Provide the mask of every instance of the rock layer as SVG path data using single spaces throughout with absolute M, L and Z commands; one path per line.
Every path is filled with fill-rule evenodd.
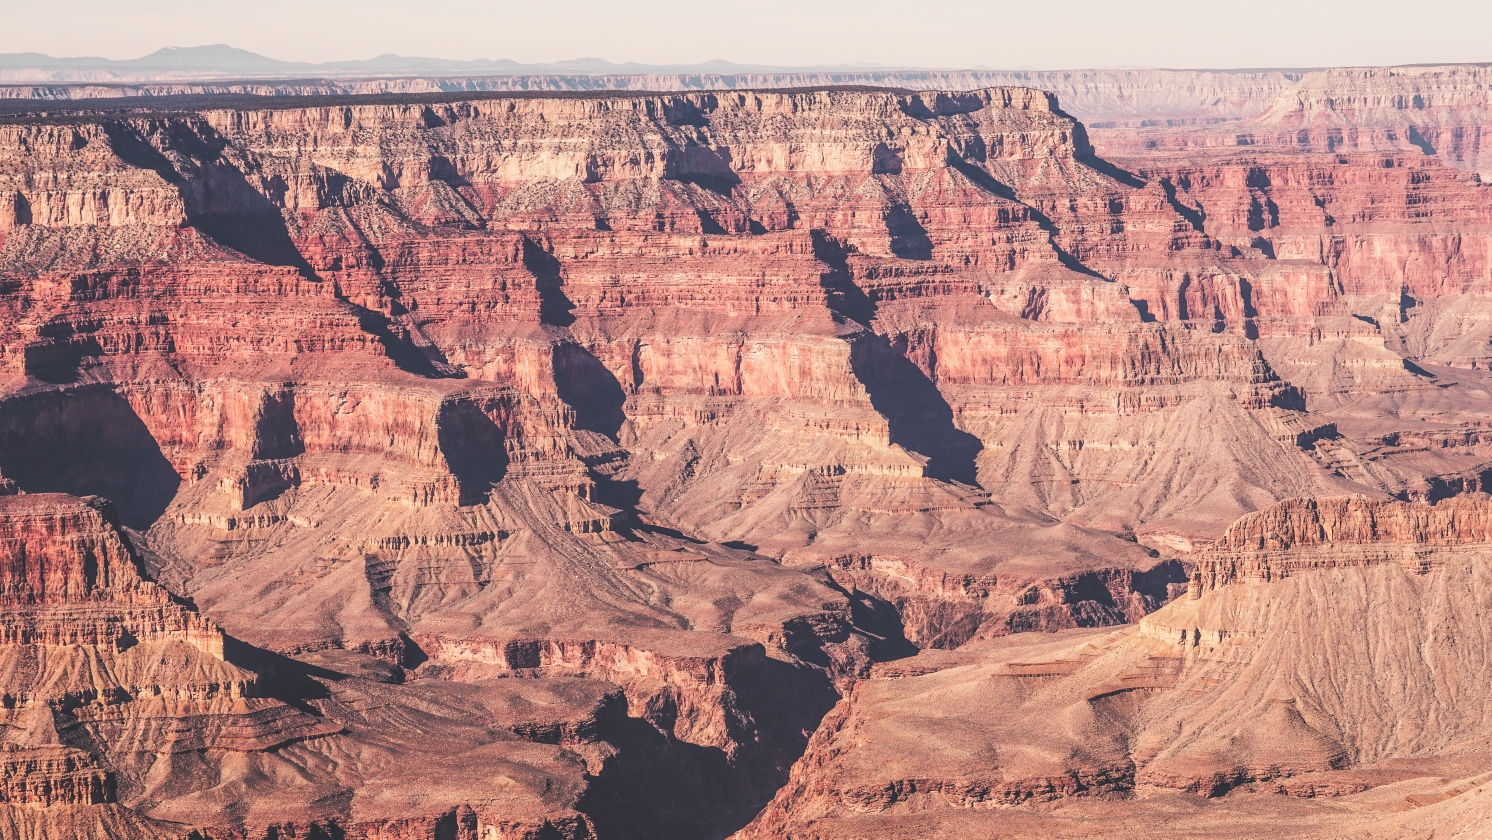
M 1118 808 L 1138 791 L 1344 793 L 1398 780 L 1421 758 L 1460 780 L 1480 757 L 1479 638 L 1436 635 L 1478 613 L 1483 499 L 1407 505 L 1486 488 L 1485 313 L 1492 254 L 1486 187 L 1453 165 L 1396 147 L 1147 145 L 1143 126 L 1088 130 L 1039 89 L 992 87 L 969 91 L 819 89 L 544 96 L 493 94 L 200 102 L 182 108 L 67 109 L 0 120 L 0 503 L 16 512 L 0 587 L 17 685 L 73 686 L 6 724 L 16 755 L 5 818 L 36 837 L 201 830 L 212 836 L 724 836 L 753 822 L 747 835 L 915 826 L 922 811 L 1014 806 L 1035 827 L 1034 801 Z M 1140 74 L 1118 86 L 1091 79 L 1094 107 L 1174 109 L 1193 98 Z M 1188 77 L 1231 116 L 1264 119 L 1252 84 L 1277 92 L 1289 78 Z M 1381 637 L 1406 690 L 1366 681 Z M 113 498 L 117 523 L 88 505 L 56 493 Z M 18 512 L 49 506 L 71 513 L 43 528 Z M 1435 722 L 1413 732 L 1388 730 L 1396 714 Z
M 304 81 L 202 82 L 199 71 L 192 80 L 168 81 L 147 78 L 136 84 L 68 82 L 65 71 L 39 72 L 19 68 L 0 71 L 0 79 L 14 83 L 0 86 L 0 99 L 57 101 L 199 95 L 303 96 L 393 94 L 406 96 L 435 93 L 498 91 L 550 92 L 615 90 L 636 91 L 709 90 L 753 90 L 839 86 L 871 86 L 918 90 L 966 90 L 1000 86 L 1030 87 L 1057 93 L 1067 110 L 1082 119 L 1105 125 L 1117 120 L 1132 124 L 1186 125 L 1254 116 L 1268 108 L 1275 97 L 1306 75 L 1301 71 L 1197 71 L 1152 69 L 1041 71 L 912 71 L 721 74 L 563 75 L 449 76 L 434 78 L 393 78 Z
M 524 709 L 494 707 L 485 728 L 447 712 L 444 727 L 464 726 L 476 745 L 458 751 L 460 766 L 505 770 L 510 786 L 504 793 L 463 791 L 449 777 L 433 790 L 415 774 L 398 773 L 390 780 L 384 763 L 395 755 L 405 761 L 422 750 L 414 741 L 402 743 L 389 724 L 414 714 L 440 732 L 442 692 L 414 688 L 402 693 L 351 673 L 311 670 L 331 682 L 326 689 L 296 692 L 289 673 L 268 677 L 224 660 L 224 634 L 211 622 L 142 577 L 143 563 L 106 502 L 50 493 L 0 498 L 6 587 L 5 636 L 0 642 L 5 710 L 0 726 L 5 770 L 1 819 L 15 837 L 185 837 L 196 826 L 214 836 L 292 834 L 320 824 L 354 837 L 435 837 L 450 820 L 530 836 L 589 836 L 588 822 L 572 809 L 581 772 L 562 749 L 526 743 L 564 741 L 524 721 Z M 380 789 L 396 779 L 398 785 L 424 785 L 435 801 L 413 800 L 429 817 L 408 818 L 409 800 Z M 593 689 L 550 698 L 550 705 L 598 703 Z M 595 721 L 568 737 L 576 744 L 595 744 L 601 734 Z M 324 763 L 337 772 L 293 782 L 307 764 Z M 229 652 L 236 662 L 273 662 L 239 646 Z M 599 704 L 602 728 L 620 713 L 607 711 L 608 698 Z M 328 810 L 326 796 L 351 798 Z M 506 724 L 508 745 L 492 735 Z
M 1040 641 L 1020 637 L 890 664 L 855 689 L 826 719 L 784 790 L 741 837 L 824 837 L 933 831 L 935 836 L 997 836 L 994 818 L 978 822 L 970 811 L 1035 801 L 1069 800 L 1061 812 L 1029 810 L 1015 816 L 1023 836 L 1077 836 L 1121 814 L 1157 837 L 1239 829 L 1239 814 L 1273 814 L 1287 836 L 1343 836 L 1380 818 L 1382 805 L 1366 795 L 1321 809 L 1286 807 L 1277 795 L 1311 798 L 1345 796 L 1387 784 L 1417 790 L 1408 780 L 1439 774 L 1432 787 L 1461 777 L 1445 798 L 1471 793 L 1486 770 L 1489 705 L 1479 673 L 1488 651 L 1481 615 L 1488 608 L 1488 536 L 1477 525 L 1492 508 L 1485 499 L 1430 506 L 1356 499 L 1288 501 L 1244 518 L 1199 559 L 1192 597 L 1174 601 L 1128 629 Z M 1167 789 L 1227 799 L 1230 805 L 1178 811 Z M 1337 562 L 1319 562 L 1328 546 Z

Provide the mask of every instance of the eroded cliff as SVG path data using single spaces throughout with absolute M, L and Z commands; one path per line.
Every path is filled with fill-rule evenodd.
M 1473 801 L 1486 780 L 1488 699 L 1480 674 L 1487 655 L 1488 541 L 1481 523 L 1492 509 L 1485 498 L 1428 505 L 1341 498 L 1286 502 L 1243 518 L 1198 560 L 1192 592 L 1122 631 L 1080 631 L 1057 638 L 1024 636 L 881 665 L 830 713 L 775 802 L 740 837 L 952 836 L 998 836 L 1001 830 L 1029 836 L 1255 836 L 1269 826 L 1288 837 L 1369 836 L 1389 822 L 1405 833 L 1440 823 L 1435 811 L 1391 820 L 1389 814 L 1458 799 L 1471 828 L 1486 824 Z M 1044 802 L 1062 807 L 1003 809 L 996 820 L 989 808 Z M 1203 808 L 1190 794 L 1217 801 Z
M 1123 798 L 1141 785 L 1208 792 L 1302 776 L 1322 792 L 1353 790 L 1380 762 L 1463 747 L 1448 729 L 1403 744 L 1367 732 L 1363 708 L 1441 715 L 1444 697 L 1264 698 L 1195 713 L 1195 735 L 1148 753 L 1134 739 L 1172 731 L 1130 692 L 1232 681 L 1192 661 L 1206 633 L 1295 641 L 1268 622 L 1327 567 L 1386 597 L 1402 574 L 1479 575 L 1473 548 L 1444 565 L 1363 564 L 1423 550 L 1379 546 L 1399 531 L 1371 528 L 1332 565 L 1292 542 L 1284 559 L 1232 553 L 1234 537 L 1275 516 L 1280 498 L 1366 495 L 1331 515 L 1425 516 L 1479 546 L 1448 506 L 1400 515 L 1390 498 L 1431 500 L 1486 489 L 1484 300 L 1492 273 L 1487 188 L 1437 157 L 1377 148 L 1171 151 L 1132 144 L 1106 160 L 1051 94 L 1021 87 L 960 92 L 838 89 L 567 96 L 454 95 L 7 116 L 0 129 L 0 492 L 22 507 L 60 492 L 113 498 L 132 585 L 165 600 L 148 622 L 118 607 L 80 624 L 20 605 L 6 642 L 51 657 L 128 655 L 141 632 L 231 636 L 214 661 L 256 689 L 239 692 L 312 734 L 223 752 L 193 716 L 182 759 L 144 766 L 150 739 L 110 729 L 95 746 L 22 761 L 57 801 L 4 816 L 40 838 L 178 822 L 210 832 L 429 837 L 515 830 L 522 836 L 722 836 L 757 818 L 758 834 L 839 812 L 890 813 L 929 794 L 980 807 L 1093 794 Z M 952 753 L 845 751 L 839 738 L 897 720 L 914 684 L 949 702 Z M 1259 712 L 1311 748 L 1276 757 L 1258 731 L 1259 755 L 1215 744 L 1229 719 Z M 1142 630 L 1092 638 L 1092 650 L 1021 662 L 1032 631 L 1076 632 L 1140 621 Z M 106 566 L 38 576 L 53 557 L 7 577 L 28 599 L 67 598 Z M 1023 713 L 975 722 L 989 677 L 1010 710 L 1066 710 L 1056 748 Z M 1166 618 L 1258 591 L 1181 640 Z

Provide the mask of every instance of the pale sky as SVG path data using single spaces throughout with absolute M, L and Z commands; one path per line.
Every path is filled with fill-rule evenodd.
M 33 51 L 62 56 L 138 57 L 162 47 L 225 43 L 279 59 L 315 62 L 367 58 L 384 53 L 458 59 L 486 58 L 538 62 L 587 57 L 660 64 L 693 63 L 716 58 L 737 62 L 797 66 L 862 62 L 926 67 L 1063 68 L 1118 66 L 1209 67 L 1291 67 L 1492 61 L 1492 0 L 1252 0 L 1248 2 L 1080 0 L 919 0 L 912 2 L 829 0 L 527 0 L 255 0 L 0 0 L 0 53 Z

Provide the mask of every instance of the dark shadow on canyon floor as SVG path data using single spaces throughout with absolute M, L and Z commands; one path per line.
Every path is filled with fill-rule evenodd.
M 439 445 L 458 484 L 461 505 L 479 504 L 486 500 L 492 485 L 502 480 L 507 471 L 509 460 L 504 431 L 476 405 L 464 400 L 451 400 L 441 405 L 437 421 Z
M 977 485 L 976 459 L 983 446 L 977 437 L 956 427 L 952 409 L 931 378 L 907 356 L 908 342 L 906 336 L 886 336 L 873 330 L 878 303 L 855 283 L 848 259 L 850 248 L 820 231 L 813 231 L 814 254 L 825 267 L 820 279 L 827 293 L 827 305 L 844 320 L 856 322 L 866 329 L 846 339 L 851 343 L 851 365 L 856 376 L 866 389 L 873 407 L 888 421 L 891 441 L 927 458 L 926 472 L 929 477 Z
M 890 238 L 890 247 L 894 255 L 903 259 L 928 260 L 932 258 L 933 247 L 926 229 L 920 222 L 911 208 L 903 204 L 894 204 L 885 212 L 884 219 Z
M 599 836 L 615 840 L 675 838 L 682 840 L 722 840 L 747 825 L 787 781 L 790 768 L 806 749 L 808 738 L 840 697 L 824 673 L 811 667 L 768 658 L 732 678 L 729 715 L 746 714 L 757 735 L 743 743 L 733 759 L 720 749 L 682 742 L 637 717 L 611 721 L 601 735 L 618 750 L 607 762 L 577 807 L 593 821 Z
M 977 486 L 977 457 L 983 446 L 977 437 L 956 427 L 952 409 L 926 374 L 905 355 L 907 340 L 903 335 L 891 338 L 872 333 L 864 335 L 851 346 L 851 363 L 856 375 L 865 386 L 875 410 L 888 420 L 891 442 L 928 458 L 925 474 L 937 479 Z
M 564 291 L 564 282 L 560 262 L 539 243 L 525 236 L 522 243 L 522 260 L 525 267 L 533 276 L 539 301 L 539 316 L 542 323 L 558 327 L 570 327 L 576 320 L 572 313 L 575 307 Z
M 26 492 L 62 492 L 79 496 L 96 495 L 112 500 L 124 525 L 143 532 L 165 511 L 182 481 L 141 419 L 123 396 L 108 386 L 94 385 L 65 390 L 50 390 L 0 401 L 0 472 Z
M 596 356 L 584 347 L 568 341 L 555 346 L 553 353 L 554 378 L 559 397 L 575 411 L 577 428 L 597 432 L 614 442 L 618 441 L 618 434 L 625 420 L 624 407 L 626 396 L 617 379 Z
M 869 654 L 876 661 L 890 661 L 915 656 L 919 651 L 918 647 L 906 637 L 904 620 L 896 606 L 886 599 L 858 590 L 850 590 L 846 592 L 849 599 L 852 623 L 872 638 Z

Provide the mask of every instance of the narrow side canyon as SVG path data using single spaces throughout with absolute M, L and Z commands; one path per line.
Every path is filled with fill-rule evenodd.
M 0 834 L 28 838 L 630 838 L 1130 836 L 1421 836 L 1486 811 L 1492 745 L 1484 683 L 1492 436 L 1492 197 L 1478 135 L 1490 118 L 1486 67 L 1065 79 L 1093 126 L 1064 111 L 1067 95 L 1013 85 L 930 91 L 858 87 L 581 93 L 365 91 L 179 92 L 190 100 L 3 99 L 0 132 Z

